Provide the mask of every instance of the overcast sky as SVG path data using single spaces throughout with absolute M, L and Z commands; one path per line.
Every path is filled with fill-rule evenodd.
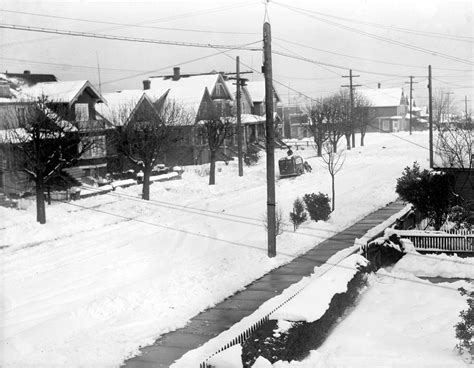
M 338 90 L 341 84 L 347 84 L 349 80 L 341 78 L 352 67 L 356 76 L 354 83 L 375 89 L 379 81 L 383 87 L 402 87 L 408 92 L 409 75 L 415 76 L 414 95 L 419 106 L 427 104 L 427 76 L 429 63 L 433 68 L 433 88 L 455 93 L 449 96 L 464 110 L 464 97 L 473 100 L 474 40 L 473 11 L 472 0 L 333 0 L 329 1 L 303 0 L 279 0 L 268 3 L 268 18 L 272 26 L 273 50 L 325 63 L 333 66 L 323 66 L 273 54 L 273 70 L 276 86 L 285 101 L 294 97 L 297 91 L 312 97 L 318 97 Z M 0 4 L 0 23 L 131 37 L 205 44 L 240 45 L 255 43 L 252 47 L 261 47 L 262 27 L 266 8 L 262 0 L 138 1 L 35 1 L 3 0 Z M 103 92 L 129 88 L 141 88 L 143 79 L 151 75 L 170 74 L 173 66 L 181 66 L 182 72 L 235 71 L 235 56 L 239 55 L 243 64 L 240 70 L 260 70 L 262 59 L 261 51 L 231 51 L 223 54 L 221 49 L 188 47 L 75 37 L 1 28 L 0 33 L 0 62 L 2 71 L 17 72 L 52 73 L 62 80 L 87 79 L 99 86 L 98 60 L 100 65 L 101 88 Z M 246 76 L 251 79 L 259 79 L 262 75 L 255 74 Z

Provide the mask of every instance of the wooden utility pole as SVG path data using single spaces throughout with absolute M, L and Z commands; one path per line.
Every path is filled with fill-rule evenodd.
M 413 76 L 410 76 L 410 82 L 404 82 L 410 84 L 410 96 L 409 111 L 410 115 L 409 124 L 409 130 L 410 136 L 412 133 L 412 107 L 413 102 L 412 95 L 413 87 L 413 83 L 417 83 L 418 82 L 413 82 Z
M 238 158 L 238 169 L 239 177 L 243 177 L 242 142 L 242 137 L 241 114 L 241 95 L 240 64 L 240 60 L 238 55 L 236 58 L 236 85 L 237 119 L 237 136 Z
M 264 55 L 263 71 L 265 79 L 265 103 L 266 125 L 266 159 L 267 181 L 267 207 L 268 257 L 276 257 L 276 209 L 275 186 L 275 160 L 274 155 L 275 135 L 273 113 L 273 94 L 272 71 L 271 38 L 271 28 L 270 23 L 265 22 L 263 28 L 263 57 Z
M 428 68 L 428 78 L 429 100 L 429 112 L 428 110 L 429 118 L 429 156 L 430 168 L 433 168 L 434 164 L 433 159 L 433 117 L 432 90 L 432 76 L 431 65 L 429 65 Z
M 351 110 L 350 114 L 351 114 L 352 134 L 352 148 L 356 147 L 355 146 L 355 130 L 353 118 L 354 100 L 353 88 L 358 87 L 362 85 L 354 85 L 353 82 L 353 78 L 360 77 L 360 75 L 353 75 L 352 73 L 352 69 L 350 69 L 350 71 L 349 76 L 341 76 L 344 78 L 349 78 L 351 84 L 347 85 L 343 85 L 340 87 L 349 87 L 350 91 L 350 102 Z

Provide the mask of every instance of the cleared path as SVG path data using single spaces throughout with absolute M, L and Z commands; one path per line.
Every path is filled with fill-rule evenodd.
M 161 336 L 154 344 L 141 349 L 141 354 L 124 362 L 122 366 L 128 368 L 155 368 L 168 367 L 187 352 L 200 346 L 212 338 L 218 335 L 243 318 L 251 314 L 262 304 L 269 299 L 279 294 L 292 284 L 313 273 L 314 267 L 325 263 L 331 256 L 353 244 L 354 240 L 364 235 L 368 230 L 381 223 L 405 207 L 404 203 L 400 201 L 395 201 L 369 215 L 343 231 L 319 244 L 314 248 L 285 265 L 273 270 L 264 276 L 247 286 L 245 290 L 237 293 L 211 308 L 193 317 L 186 327 L 177 330 Z

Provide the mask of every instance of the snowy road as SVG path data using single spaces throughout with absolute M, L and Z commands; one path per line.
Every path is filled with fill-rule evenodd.
M 412 136 L 400 133 L 410 143 L 391 135 L 371 134 L 367 137 L 367 146 L 348 152 L 344 168 L 336 178 L 336 210 L 327 223 L 308 222 L 294 234 L 290 225 L 277 242 L 279 256 L 274 259 L 266 258 L 266 235 L 263 224 L 266 202 L 264 159 L 256 167 L 246 168 L 244 178 L 238 178 L 235 163 L 219 166 L 222 170 L 217 173 L 217 186 L 207 186 L 207 177 L 200 176 L 194 168 L 188 168 L 181 181 L 154 184 L 151 188 L 151 202 L 145 203 L 139 199 L 140 187 L 133 187 L 67 204 L 57 204 L 47 208 L 48 223 L 42 227 L 34 222 L 34 207 L 22 212 L 5 209 L 0 209 L 5 228 L 0 231 L 1 243 L 8 246 L 2 250 L 2 287 L 0 364 L 6 367 L 113 367 L 138 350 L 140 345 L 152 343 L 159 335 L 184 325 L 189 318 L 233 293 L 271 269 L 285 262 L 394 199 L 395 180 L 404 168 L 415 160 L 426 166 L 428 151 L 418 145 L 426 145 L 428 133 L 416 133 Z M 311 158 L 312 172 L 296 178 L 277 181 L 277 199 L 286 219 L 296 197 L 311 192 L 330 193 L 330 176 L 320 165 L 317 158 Z M 299 152 L 304 156 L 314 156 L 313 150 Z

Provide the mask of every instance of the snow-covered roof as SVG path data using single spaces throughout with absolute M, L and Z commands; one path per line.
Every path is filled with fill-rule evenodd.
M 263 102 L 265 99 L 265 83 L 264 79 L 259 81 L 249 81 L 245 84 L 247 84 L 245 88 L 246 88 L 253 102 Z M 277 102 L 280 102 L 281 100 L 279 95 L 275 88 L 273 88 L 275 96 L 276 96 Z
M 220 78 L 223 80 L 220 74 L 208 74 L 204 75 L 182 76 L 177 81 L 169 78 L 155 77 L 150 77 L 151 84 L 149 92 L 160 96 L 169 91 L 167 97 L 168 99 L 173 100 L 182 105 L 189 110 L 197 113 L 206 88 L 211 95 L 214 87 Z M 232 96 L 225 82 L 223 84 L 230 96 Z
M 66 81 L 48 82 L 38 83 L 30 87 L 21 87 L 21 97 L 25 99 L 35 99 L 44 96 L 55 102 L 66 103 L 73 104 L 86 88 L 90 88 L 96 95 L 99 99 L 103 99 L 100 94 L 92 85 L 88 80 L 78 80 L 76 81 Z
M 120 126 L 126 123 L 132 112 L 135 110 L 137 106 L 143 99 L 147 99 L 151 104 L 159 98 L 155 93 L 148 90 L 142 90 L 137 89 L 133 90 L 123 90 L 110 93 L 106 93 L 103 95 L 107 103 L 101 103 L 96 105 L 96 111 L 111 123 Z
M 402 97 L 405 98 L 404 93 L 402 88 L 381 88 L 379 89 L 357 89 L 357 93 L 366 98 L 370 102 L 373 107 L 390 107 L 402 105 L 401 104 Z

